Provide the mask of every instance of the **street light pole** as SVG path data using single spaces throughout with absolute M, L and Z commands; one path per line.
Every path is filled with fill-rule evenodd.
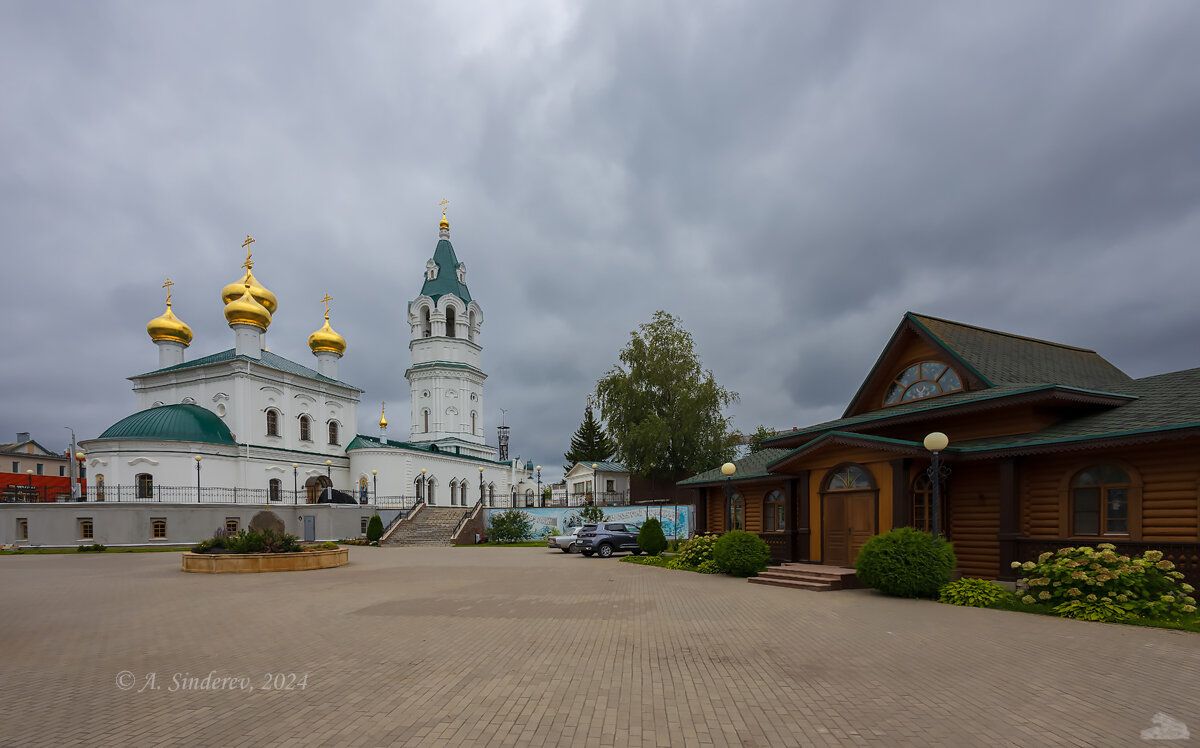
M 545 508 L 545 502 L 541 484 L 541 475 L 540 475 L 542 467 L 539 464 L 536 468 L 537 474 L 538 505 Z
M 292 463 L 294 477 L 293 500 L 294 505 L 298 504 L 298 463 Z
M 732 522 L 732 506 L 731 502 L 732 494 L 732 488 L 731 479 L 736 471 L 736 465 L 730 461 L 722 465 L 721 470 L 726 479 L 724 485 L 724 489 L 726 505 L 726 517 L 727 517 L 725 530 L 730 531 Z
M 327 459 L 325 462 L 327 469 L 327 475 L 328 485 L 326 489 L 328 492 L 327 496 L 331 504 L 333 498 L 332 494 L 332 490 L 333 486 L 331 476 L 331 469 L 332 461 Z
M 926 470 L 932 485 L 932 535 L 935 539 L 939 537 L 940 521 L 940 485 L 943 479 L 949 475 L 949 469 L 940 464 L 940 452 L 948 446 L 949 442 L 948 438 L 943 432 L 932 432 L 925 437 L 923 444 L 932 454 L 931 466 Z
M 84 480 L 83 475 L 85 455 L 82 451 L 75 452 L 75 459 L 77 462 L 77 477 L 78 479 L 76 500 L 81 501 L 86 501 L 84 494 Z
M 481 465 L 478 469 L 480 480 L 480 503 L 482 504 L 484 500 L 484 482 L 483 475 L 484 469 Z
M 201 467 L 202 455 L 194 455 L 194 459 L 196 463 L 197 477 L 197 503 L 201 503 Z
M 372 470 L 373 484 L 374 499 L 374 503 L 377 504 L 378 503 L 377 482 L 377 470 Z

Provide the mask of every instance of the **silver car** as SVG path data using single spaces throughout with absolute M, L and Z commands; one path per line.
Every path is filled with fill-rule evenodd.
M 576 550 L 577 534 L 582 527 L 568 528 L 567 534 L 559 536 L 550 537 L 548 541 L 548 548 L 557 548 L 566 554 Z

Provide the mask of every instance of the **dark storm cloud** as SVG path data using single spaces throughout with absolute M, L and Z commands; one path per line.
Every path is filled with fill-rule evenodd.
M 156 366 L 143 324 L 162 310 L 161 278 L 175 279 L 175 310 L 197 332 L 190 358 L 232 346 L 216 296 L 239 272 L 241 237 L 255 235 L 256 274 L 281 300 L 267 343 L 276 353 L 311 364 L 304 338 L 320 324 L 320 295 L 334 295 L 333 323 L 350 341 L 341 376 L 366 389 L 358 429 L 373 433 L 379 400 L 388 400 L 394 432 L 406 431 L 407 310 L 436 241 L 436 201 L 449 197 L 453 240 L 483 309 L 488 431 L 506 408 L 515 453 L 556 468 L 592 387 L 636 328 L 661 307 L 682 318 L 719 381 L 742 395 L 733 411 L 737 427 L 801 425 L 840 414 L 906 309 L 1094 348 L 1135 376 L 1195 366 L 1197 240 L 1200 236 L 1200 8 L 1185 2 L 870 6 L 841 3 L 602 3 L 581 4 L 241 4 L 234 6 L 10 3 L 0 7 L 0 77 L 7 114 L 0 122 L 0 219 L 4 228 L 8 344 L 0 434 L 23 430 L 60 447 L 68 424 L 91 437 L 134 407 L 125 377 Z

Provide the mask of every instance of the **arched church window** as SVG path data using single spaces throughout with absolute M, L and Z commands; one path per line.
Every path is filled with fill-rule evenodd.
M 475 342 L 475 336 L 476 320 L 474 311 L 470 311 L 468 317 L 468 340 L 471 342 Z
M 335 421 L 330 421 L 328 427 L 328 443 L 331 445 L 338 445 L 339 431 L 338 423 Z
M 896 377 L 888 389 L 882 405 L 889 406 L 963 390 L 961 378 L 955 370 L 940 362 L 926 361 L 908 367 Z
M 456 313 L 454 307 L 447 307 L 446 314 L 446 335 L 451 338 L 456 337 Z
M 471 431 L 472 435 L 476 434 L 477 430 L 477 426 L 476 422 L 477 420 L 477 416 L 476 412 L 472 411 L 471 414 Z
M 422 327 L 423 337 L 431 337 L 431 323 L 430 308 L 424 307 L 422 314 Z
M 466 507 L 467 501 L 468 482 L 465 479 L 460 485 L 460 504 Z
M 435 505 L 435 497 L 436 481 L 431 477 L 427 482 L 427 503 L 431 506 Z
M 266 413 L 266 434 L 269 436 L 279 436 L 278 413 L 274 410 L 268 410 Z
M 525 496 L 525 503 L 526 507 L 534 507 L 534 492 L 532 488 L 526 489 Z
M 142 499 L 153 498 L 153 478 L 151 474 L 147 473 L 141 473 L 136 475 L 137 487 L 137 498 Z
M 451 480 L 449 487 L 450 502 L 452 506 L 457 503 L 457 499 L 456 490 L 458 485 L 457 480 Z
M 281 501 L 282 485 L 281 479 L 277 478 L 273 478 L 269 480 L 269 501 Z
M 302 415 L 299 420 L 300 436 L 300 441 L 311 441 L 311 423 L 310 418 L 306 415 Z
M 429 421 L 429 410 L 427 409 L 423 411 L 424 431 L 426 433 L 430 432 Z

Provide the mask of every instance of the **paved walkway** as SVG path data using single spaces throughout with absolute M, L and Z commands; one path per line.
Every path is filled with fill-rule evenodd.
M 0 557 L 0 745 L 373 746 L 392 745 L 719 746 L 848 745 L 1137 745 L 1159 711 L 1189 724 L 1194 741 L 1200 737 L 1200 635 L 1096 624 L 882 598 L 866 591 L 811 593 L 528 548 L 352 548 L 350 566 L 333 570 L 261 575 L 190 575 L 179 572 L 179 557 L 169 553 Z M 219 677 L 246 677 L 255 690 L 200 690 L 175 676 L 201 678 L 214 670 Z M 267 673 L 302 676 L 308 676 L 304 690 L 264 690 Z M 132 690 L 117 687 L 121 671 L 132 673 Z

